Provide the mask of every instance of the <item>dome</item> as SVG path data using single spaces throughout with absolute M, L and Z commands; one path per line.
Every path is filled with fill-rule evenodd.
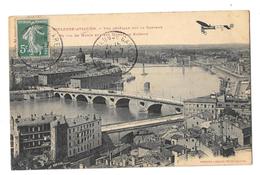
M 81 63 L 85 63 L 85 54 L 80 47 L 78 54 L 76 56 L 78 62 Z

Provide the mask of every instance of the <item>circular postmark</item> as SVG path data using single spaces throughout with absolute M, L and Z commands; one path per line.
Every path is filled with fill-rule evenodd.
M 58 62 L 62 55 L 63 51 L 63 44 L 62 37 L 54 27 L 50 26 L 47 22 L 39 20 L 26 20 L 20 21 L 17 25 L 17 55 L 24 64 L 31 68 L 36 69 L 46 70 Z
M 137 47 L 133 39 L 127 34 L 123 32 L 119 31 L 110 31 L 102 34 L 96 39 L 92 47 L 91 57 L 95 66 L 99 67 L 101 63 L 108 63 L 112 65 L 118 66 L 122 70 L 122 74 L 126 74 L 127 73 L 132 69 L 137 61 L 138 56 L 138 52 Z

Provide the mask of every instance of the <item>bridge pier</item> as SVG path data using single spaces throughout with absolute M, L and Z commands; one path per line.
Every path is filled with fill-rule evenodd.
M 162 107 L 162 104 L 160 103 L 156 103 L 144 101 L 142 100 L 143 101 L 138 101 L 138 105 L 140 109 L 140 111 L 150 113 L 155 113 L 159 114 L 163 111 L 161 111 Z
M 93 104 L 93 97 L 89 95 L 86 96 L 86 97 L 88 101 L 89 104 Z

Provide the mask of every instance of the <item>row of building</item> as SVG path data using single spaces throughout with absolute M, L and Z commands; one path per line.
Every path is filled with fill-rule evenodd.
M 201 113 L 207 112 L 211 115 L 212 119 L 218 119 L 218 116 L 223 112 L 225 108 L 229 108 L 237 112 L 241 115 L 249 117 L 251 116 L 251 103 L 249 99 L 247 100 L 240 100 L 233 97 L 225 94 L 220 96 L 213 94 L 212 94 L 208 96 L 199 97 L 191 99 L 184 100 L 184 116 L 187 117 Z
M 114 88 L 122 79 L 122 70 L 118 67 L 114 67 L 110 66 L 101 70 L 97 70 L 93 68 L 86 70 L 86 68 L 64 68 L 53 71 L 45 71 L 37 73 L 28 72 L 16 73 L 12 73 L 10 79 L 10 83 L 11 87 L 10 88 L 14 87 L 19 88 L 30 88 L 36 86 L 47 86 L 56 87 L 58 86 L 78 88 L 95 89 L 99 89 Z
M 122 87 L 121 80 L 122 82 L 122 70 L 118 66 L 114 66 L 110 63 L 100 61 L 96 61 L 94 65 L 92 59 L 86 61 L 84 52 L 80 49 L 79 53 L 75 57 L 76 62 L 60 61 L 53 66 L 50 70 L 35 70 L 31 69 L 22 63 L 10 63 L 10 89 L 18 90 L 21 89 L 29 89 L 36 86 L 46 86 L 57 87 L 61 86 L 66 87 L 80 88 L 95 89 L 116 89 L 117 86 Z
M 52 161 L 55 162 L 67 161 L 76 157 L 83 154 L 89 154 L 92 150 L 97 148 L 102 145 L 101 124 L 101 118 L 96 116 L 79 116 L 75 118 L 67 118 L 67 117 L 54 114 L 47 114 L 40 116 L 32 115 L 31 117 L 25 118 L 21 118 L 21 116 L 11 117 L 11 150 L 13 158 L 21 157 L 27 154 L 36 155 L 41 155 L 46 152 L 49 153 Z

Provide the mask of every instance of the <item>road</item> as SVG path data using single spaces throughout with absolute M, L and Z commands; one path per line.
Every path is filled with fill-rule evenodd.
M 163 117 L 151 119 L 147 119 L 120 123 L 111 124 L 107 125 L 103 125 L 101 130 L 106 133 L 110 133 L 124 131 L 136 129 L 149 127 L 156 126 L 160 125 L 165 124 L 175 123 L 184 119 L 183 114 L 177 114 L 175 115 L 171 115 Z

